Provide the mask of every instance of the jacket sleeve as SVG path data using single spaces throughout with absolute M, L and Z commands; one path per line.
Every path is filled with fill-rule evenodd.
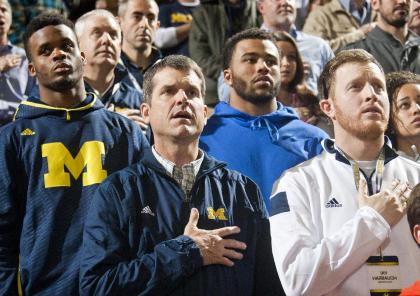
M 132 143 L 131 144 L 131 148 L 130 146 L 128 150 L 129 152 L 129 159 L 128 157 L 129 164 L 138 163 L 136 162 L 140 161 L 143 156 L 146 149 L 150 147 L 149 142 L 144 134 L 141 129 L 137 125 L 133 124 L 133 128 L 132 133 L 125 135 L 130 138 L 127 140 Z
M 322 11 L 316 10 L 311 12 L 307 18 L 304 25 L 303 32 L 316 36 L 320 37 L 327 41 L 334 52 L 336 52 L 341 48 L 350 43 L 358 41 L 364 38 L 365 34 L 361 31 L 355 28 L 354 31 L 338 35 L 337 37 L 337 32 L 333 31 L 334 25 L 332 22 L 333 20 L 329 19 Z
M 86 221 L 83 239 L 80 278 L 80 295 L 165 295 L 175 288 L 185 278 L 196 272 L 202 265 L 202 259 L 198 247 L 189 237 L 181 236 L 156 244 L 152 252 L 148 253 L 139 250 L 138 242 L 131 241 L 128 232 L 133 223 L 128 212 L 131 207 L 121 200 L 115 189 L 105 184 L 100 186 L 91 205 L 90 213 Z
M 190 32 L 189 33 L 188 44 L 189 42 L 189 51 L 192 59 L 202 68 L 203 72 L 206 76 L 216 80 L 220 74 L 222 67 L 222 57 L 218 54 L 212 51 L 210 44 L 211 37 L 209 33 L 213 28 L 207 27 L 208 21 L 208 17 L 203 12 L 202 8 L 197 9 L 193 11 L 193 19 Z M 221 22 L 225 20 L 223 20 L 217 20 Z
M 390 234 L 390 228 L 388 224 L 376 211 L 369 207 L 359 208 L 353 218 L 344 223 L 339 231 L 329 236 L 323 236 L 323 224 L 315 221 L 321 219 L 319 215 L 317 201 L 319 200 L 317 184 L 309 181 L 297 172 L 289 172 L 275 183 L 270 201 L 271 209 L 270 216 L 272 242 L 274 259 L 279 276 L 287 295 L 323 295 L 333 290 L 364 263 L 377 249 Z
M 255 183 L 246 177 L 244 177 L 246 185 L 245 192 L 252 200 L 256 209 L 258 209 L 257 215 L 258 215 L 256 224 L 258 224 L 256 236 L 256 249 L 254 275 L 254 288 L 253 295 L 265 295 L 269 296 L 271 295 L 276 296 L 285 295 L 276 270 L 272 252 L 270 229 L 270 224 L 261 191 Z
M 19 180 L 16 173 L 17 164 L 13 161 L 17 158 L 17 152 L 12 149 L 8 141 L 4 135 L 5 132 L 3 128 L 0 133 L 3 134 L 0 138 L 0 295 L 18 295 L 18 290 L 17 277 L 18 271 L 19 245 L 20 227 L 18 205 L 18 188 L 16 181 Z

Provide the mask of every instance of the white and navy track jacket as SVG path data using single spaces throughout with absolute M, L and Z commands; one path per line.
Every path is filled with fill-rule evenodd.
M 271 205 L 270 219 L 273 251 L 276 267 L 283 286 L 287 295 L 369 295 L 369 278 L 366 261 L 370 255 L 377 255 L 380 246 L 384 256 L 389 255 L 398 256 L 400 269 L 400 282 L 402 287 L 407 287 L 420 278 L 420 251 L 410 233 L 406 215 L 391 229 L 389 225 L 378 212 L 369 207 L 358 208 L 358 194 L 350 162 L 334 148 L 334 143 L 330 140 L 325 140 L 323 153 L 289 170 L 275 183 L 270 201 Z M 385 162 L 382 189 L 396 178 L 414 185 L 420 181 L 420 165 L 397 155 L 391 148 L 385 145 Z M 370 193 L 375 186 L 376 171 L 369 177 L 359 174 L 367 181 Z

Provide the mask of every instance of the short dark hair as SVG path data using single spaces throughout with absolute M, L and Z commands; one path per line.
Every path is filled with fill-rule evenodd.
M 296 71 L 295 75 L 293 79 L 289 84 L 288 89 L 289 91 L 296 92 L 296 87 L 300 84 L 304 82 L 304 70 L 303 61 L 297 45 L 294 39 L 288 33 L 280 31 L 273 33 L 274 38 L 277 42 L 281 41 L 288 42 L 293 46 L 296 52 Z
M 147 104 L 151 105 L 152 95 L 154 86 L 153 83 L 153 79 L 156 74 L 165 68 L 171 68 L 179 71 L 186 72 L 192 71 L 197 74 L 201 81 L 201 94 L 204 99 L 206 89 L 205 84 L 205 79 L 203 73 L 201 69 L 192 59 L 182 55 L 170 55 L 160 60 L 159 60 L 154 64 L 145 72 L 144 77 L 143 85 L 144 93 L 144 99 Z
M 411 72 L 401 71 L 399 72 L 394 72 L 386 74 L 386 81 L 388 97 L 390 104 L 390 118 L 388 126 L 386 132 L 386 134 L 390 139 L 393 145 L 398 149 L 397 144 L 396 138 L 396 134 L 395 122 L 399 120 L 397 113 L 397 107 L 396 103 L 398 94 L 402 86 L 408 84 L 420 84 L 420 75 Z
M 410 198 L 407 205 L 407 219 L 409 224 L 410 230 L 410 232 L 413 236 L 413 229 L 415 225 L 420 225 L 420 183 L 414 187 L 410 196 Z
M 264 40 L 268 40 L 272 41 L 276 48 L 278 48 L 276 41 L 272 33 L 268 32 L 268 31 L 256 28 L 252 28 L 240 32 L 236 34 L 229 38 L 225 44 L 223 52 L 223 70 L 229 69 L 235 47 L 238 43 L 243 40 L 254 39 Z
M 77 37 L 75 32 L 73 23 L 62 15 L 55 13 L 44 13 L 39 15 L 30 21 L 24 34 L 23 40 L 24 42 L 24 46 L 26 53 L 28 59 L 31 60 L 31 57 L 29 45 L 29 40 L 32 35 L 39 30 L 45 28 L 43 27 L 51 26 L 64 25 L 70 28 L 73 32 L 77 41 Z
M 354 63 L 363 64 L 372 63 L 378 66 L 380 70 L 384 73 L 383 67 L 380 64 L 371 54 L 366 51 L 362 49 L 352 49 L 350 50 L 344 50 L 340 52 L 332 59 L 326 64 L 320 76 L 318 81 L 318 85 L 319 95 L 321 99 L 327 99 L 335 85 L 335 78 L 336 72 L 341 66 L 345 64 Z

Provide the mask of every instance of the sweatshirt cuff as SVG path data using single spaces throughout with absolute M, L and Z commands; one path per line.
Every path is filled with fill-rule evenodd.
M 367 223 L 368 226 L 372 233 L 379 239 L 383 241 L 384 240 L 389 237 L 391 230 L 391 228 L 388 222 L 374 209 L 370 207 L 366 206 L 363 207 L 359 209 L 359 213 Z

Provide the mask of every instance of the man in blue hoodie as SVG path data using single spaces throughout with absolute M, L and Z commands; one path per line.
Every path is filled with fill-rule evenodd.
M 269 208 L 269 198 L 274 181 L 287 169 L 315 156 L 321 152 L 320 141 L 327 136 L 322 130 L 300 121 L 293 110 L 285 107 L 276 101 L 280 86 L 280 53 L 275 41 L 270 33 L 259 29 L 249 29 L 235 35 L 229 39 L 225 46 L 223 58 L 224 78 L 231 88 L 230 105 L 223 102 L 216 105 L 215 112 L 208 122 L 200 139 L 200 147 L 214 157 L 227 162 L 230 169 L 234 169 L 250 177 L 258 184 L 263 194 L 267 208 Z
M 129 120 L 120 115 L 106 110 L 103 105 L 94 95 L 85 93 L 83 79 L 84 54 L 80 52 L 72 23 L 59 15 L 45 14 L 32 20 L 25 35 L 25 47 L 29 62 L 29 72 L 39 80 L 40 99 L 30 98 L 19 106 L 13 122 L 3 127 L 0 132 L 0 295 L 51 295 L 78 295 L 79 259 L 84 221 L 93 194 L 98 185 L 110 174 L 125 167 L 141 158 L 143 149 L 147 144 L 139 128 Z

